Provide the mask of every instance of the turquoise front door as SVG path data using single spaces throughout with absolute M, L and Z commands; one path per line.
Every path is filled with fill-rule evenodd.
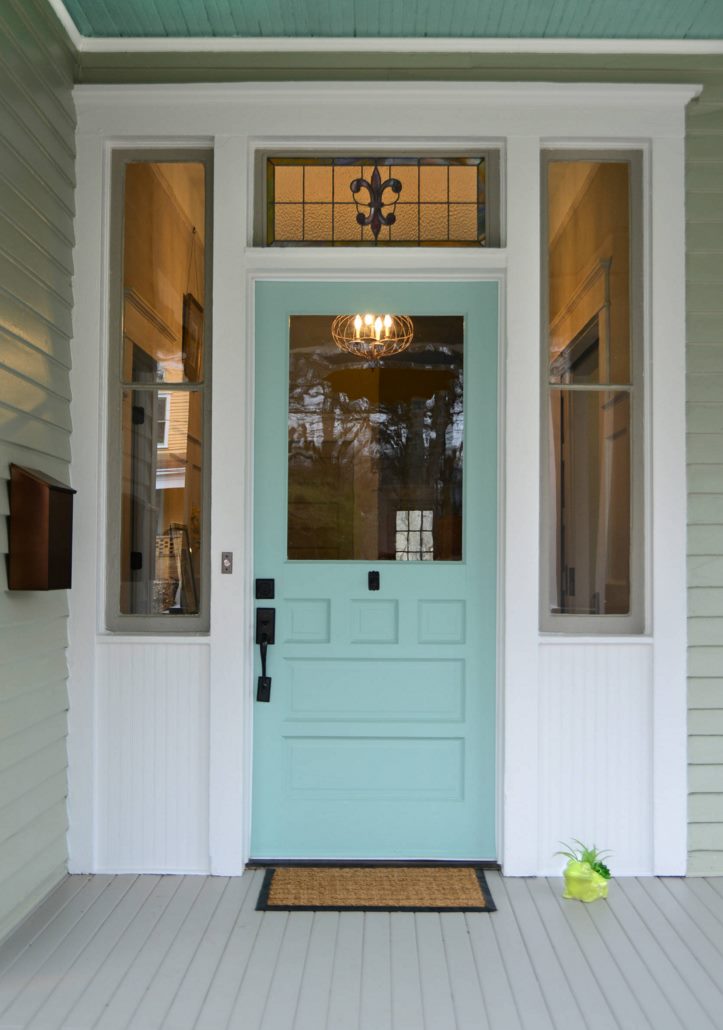
M 497 379 L 498 295 L 496 283 L 262 283 L 256 287 L 255 498 L 255 579 L 273 580 L 274 598 L 257 600 L 255 606 L 276 609 L 275 643 L 268 648 L 269 699 L 255 702 L 251 855 L 256 859 L 362 859 L 495 860 L 495 724 L 497 561 Z M 412 344 L 401 353 L 378 361 L 342 350 L 332 338 L 334 316 L 369 313 L 409 315 L 415 328 Z M 255 675 L 262 672 L 258 646 Z

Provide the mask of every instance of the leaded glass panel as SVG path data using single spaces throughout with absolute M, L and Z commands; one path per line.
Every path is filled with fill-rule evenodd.
M 402 245 L 407 246 L 477 246 L 486 244 L 486 159 L 480 157 L 385 157 L 381 158 L 353 157 L 271 157 L 267 159 L 267 245 L 296 246 Z

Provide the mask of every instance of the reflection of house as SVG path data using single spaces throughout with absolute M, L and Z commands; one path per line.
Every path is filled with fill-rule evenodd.
M 87 36 L 63 31 L 54 13 L 62 0 L 7 0 L 0 15 L 4 112 L 0 202 L 4 219 L 0 300 L 0 478 L 13 460 L 68 481 L 78 490 L 73 594 L 0 595 L 0 936 L 26 914 L 67 869 L 132 870 L 240 872 L 249 842 L 253 648 L 252 571 L 252 419 L 269 413 L 253 394 L 254 289 L 256 282 L 383 281 L 498 283 L 503 314 L 500 478 L 500 686 L 497 820 L 499 855 L 509 873 L 549 870 L 558 836 L 586 833 L 582 821 L 635 872 L 723 873 L 723 423 L 722 292 L 723 58 L 718 4 L 597 4 L 593 29 L 604 42 L 584 40 L 587 6 L 568 0 L 549 6 L 549 33 L 571 34 L 564 47 L 547 39 L 517 44 L 515 35 L 541 33 L 538 5 L 438 5 L 411 27 L 396 0 L 383 12 L 426 38 L 373 44 L 357 37 L 389 31 L 368 21 L 351 26 L 346 43 L 295 41 L 267 4 L 268 31 L 286 38 L 271 52 L 234 49 L 234 40 L 190 51 L 133 40 L 140 24 L 154 32 L 157 3 L 123 23 L 124 6 L 66 0 Z M 501 243 L 477 250 L 406 248 L 267 248 L 266 155 L 404 149 L 438 153 L 452 139 L 461 154 L 499 153 Z M 570 161 L 552 186 L 545 242 L 540 155 L 551 147 L 557 157 L 601 150 L 620 164 L 632 148 L 641 160 L 639 324 L 631 320 L 619 288 L 625 258 L 616 227 L 592 222 L 621 184 Z M 577 600 L 590 618 L 627 605 L 627 577 L 637 575 L 639 623 L 626 633 L 559 634 L 540 618 L 539 581 L 547 575 L 547 610 Z M 184 359 L 183 298 L 191 293 L 214 326 L 214 407 Z M 626 412 L 628 383 L 613 374 L 606 341 L 625 335 L 614 319 L 631 326 L 641 358 L 639 423 Z M 552 384 L 540 376 L 541 251 L 550 240 Z M 170 569 L 172 527 L 198 586 L 198 621 L 150 633 L 143 618 L 195 618 L 182 564 Z M 549 494 L 584 527 L 573 537 L 563 517 L 539 528 L 544 462 L 555 459 L 558 475 Z M 114 150 L 125 151 L 127 216 L 124 259 L 109 198 L 117 195 Z M 633 553 L 628 567 L 605 564 L 602 545 L 629 536 Z M 595 240 L 584 268 L 565 264 L 569 236 Z M 610 398 L 573 402 L 565 387 L 589 394 L 606 361 Z M 564 442 L 583 424 L 591 454 L 562 454 Z M 433 511 L 433 504 L 399 497 L 390 511 L 396 514 Z M 169 3 L 184 33 L 180 7 L 222 12 L 230 5 Z M 626 502 L 608 503 L 625 494 L 638 448 L 643 468 Z M 66 697 L 68 605 L 72 611 L 70 708 Z M 200 273 L 209 260 L 213 221 L 213 304 Z M 541 411 L 541 388 L 561 399 L 549 419 Z M 234 576 L 222 575 L 221 549 L 235 552 Z M 415 223 L 407 193 L 398 231 Z M 356 208 L 346 199 L 346 231 L 356 233 Z M 290 218 L 304 235 L 304 216 L 297 198 Z M 688 444 L 683 444 L 687 344 Z M 204 501 L 203 474 L 209 475 L 213 428 L 214 469 Z M 114 623 L 104 615 L 109 599 L 121 604 Z M 333 16 L 342 25 L 352 5 L 338 5 Z M 119 34 L 107 51 L 95 35 Z M 444 223 L 438 197 L 426 210 Z M 686 553 L 685 464 L 689 490 Z

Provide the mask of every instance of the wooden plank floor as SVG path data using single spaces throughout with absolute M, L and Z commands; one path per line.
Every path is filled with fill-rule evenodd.
M 151 876 L 69 876 L 0 949 L 0 1029 L 5 1030 L 156 1030 L 442 1030 L 537 1030 L 543 1028 L 723 1030 L 723 879 L 621 879 L 612 882 L 609 900 L 588 906 L 560 899 L 560 880 L 506 878 L 494 873 L 487 876 L 498 910 L 495 914 L 333 913 L 256 913 L 255 906 L 263 873 L 255 870 L 239 878 Z

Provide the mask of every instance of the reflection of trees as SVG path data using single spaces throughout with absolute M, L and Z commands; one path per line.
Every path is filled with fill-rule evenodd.
M 345 508 L 350 503 L 355 464 L 363 461 L 375 473 L 379 499 L 380 549 L 385 536 L 384 521 L 393 532 L 393 515 L 397 508 L 433 509 L 437 516 L 462 517 L 463 383 L 461 353 L 450 347 L 430 345 L 423 350 L 411 351 L 376 366 L 322 350 L 292 353 L 289 407 L 289 474 L 290 502 L 303 495 L 307 501 L 312 492 L 320 503 L 332 493 L 349 491 L 349 497 L 337 496 L 334 503 Z

